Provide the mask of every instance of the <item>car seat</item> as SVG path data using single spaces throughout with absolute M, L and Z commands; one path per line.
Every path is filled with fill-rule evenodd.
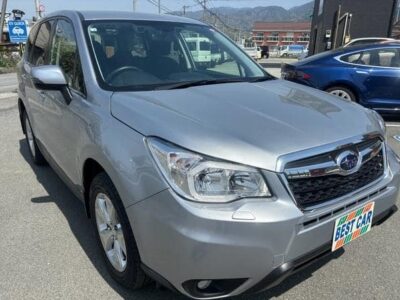
M 148 66 L 148 71 L 157 77 L 165 79 L 169 77 L 170 74 L 177 73 L 181 72 L 183 68 L 178 61 L 168 56 L 171 54 L 171 41 L 169 40 L 163 41 L 165 40 L 159 40 L 157 41 L 153 41 L 150 46 L 150 54 L 148 60 L 149 68 Z

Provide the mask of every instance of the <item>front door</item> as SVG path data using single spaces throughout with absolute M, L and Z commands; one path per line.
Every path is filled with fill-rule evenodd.
M 46 127 L 48 128 L 43 137 L 43 142 L 45 146 L 52 158 L 63 171 L 67 178 L 74 182 L 77 177 L 77 170 L 76 165 L 79 137 L 84 130 L 86 124 L 80 116 L 81 106 L 85 104 L 85 91 L 83 75 L 74 29 L 72 23 L 65 19 L 59 19 L 56 25 L 54 34 L 50 42 L 49 61 L 49 65 L 58 65 L 63 71 L 71 92 L 72 100 L 68 103 L 60 91 L 42 91 L 44 102 L 43 108 Z

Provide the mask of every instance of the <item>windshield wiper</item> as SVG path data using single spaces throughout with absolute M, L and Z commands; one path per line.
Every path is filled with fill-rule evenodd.
M 246 80 L 242 78 L 243 79 L 208 79 L 200 80 L 185 82 L 174 83 L 172 84 L 161 85 L 155 88 L 155 90 L 165 90 L 180 89 L 204 85 L 219 84 L 227 83 L 242 82 L 246 82 Z
M 277 79 L 271 76 L 262 76 L 264 77 L 259 77 L 249 80 L 249 82 L 253 83 L 266 81 L 271 80 Z

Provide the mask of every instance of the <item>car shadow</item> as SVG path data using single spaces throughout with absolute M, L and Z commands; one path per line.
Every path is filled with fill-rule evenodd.
M 338 258 L 344 254 L 345 250 L 342 248 L 327 255 L 311 264 L 298 272 L 291 275 L 285 279 L 282 283 L 259 294 L 253 296 L 252 300 L 264 300 L 273 298 L 281 296 L 283 294 L 297 285 L 305 281 L 313 276 L 313 273 L 331 261 Z M 243 296 L 239 296 L 232 299 L 236 300 L 247 300 L 250 298 Z
M 20 152 L 23 157 L 29 164 L 33 170 L 38 181 L 47 192 L 48 196 L 38 197 L 31 199 L 32 203 L 39 204 L 52 203 L 56 204 L 65 217 L 73 234 L 86 254 L 92 264 L 107 283 L 124 299 L 133 299 L 137 300 L 146 299 L 162 300 L 167 299 L 186 299 L 166 289 L 157 289 L 153 283 L 138 291 L 133 291 L 126 289 L 113 280 L 108 273 L 101 251 L 97 243 L 95 233 L 91 221 L 87 218 L 84 207 L 81 201 L 75 197 L 69 189 L 53 170 L 52 168 L 47 166 L 43 167 L 34 165 L 30 156 L 28 147 L 25 140 L 19 140 Z
M 153 283 L 138 291 L 132 291 L 124 288 L 114 281 L 108 273 L 102 256 L 101 249 L 98 247 L 95 234 L 91 222 L 87 217 L 82 203 L 73 194 L 53 170 L 51 167 L 40 167 L 33 164 L 30 156 L 28 147 L 25 140 L 20 140 L 20 152 L 24 159 L 29 163 L 35 174 L 38 181 L 48 193 L 48 196 L 32 198 L 31 201 L 36 204 L 52 203 L 56 204 L 65 217 L 69 225 L 72 232 L 92 264 L 103 278 L 122 298 L 139 300 L 144 299 L 160 300 L 173 299 L 186 299 L 185 297 L 177 294 L 164 288 L 159 288 Z M 265 292 L 251 296 L 244 296 L 234 297 L 234 299 L 267 299 L 278 296 L 300 283 L 312 277 L 313 273 L 330 261 L 337 258 L 343 254 L 344 250 L 340 249 L 309 266 L 297 273 L 289 277 L 279 285 Z

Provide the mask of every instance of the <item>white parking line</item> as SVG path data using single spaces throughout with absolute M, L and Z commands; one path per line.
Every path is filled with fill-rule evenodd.
M 0 93 L 0 99 L 12 98 L 13 97 L 17 96 L 17 93 L 7 92 L 3 92 L 5 93 Z
M 389 127 L 400 127 L 400 124 L 390 124 L 386 123 L 386 126 Z
M 396 135 L 392 137 L 397 141 L 400 142 L 400 136 L 398 135 Z

